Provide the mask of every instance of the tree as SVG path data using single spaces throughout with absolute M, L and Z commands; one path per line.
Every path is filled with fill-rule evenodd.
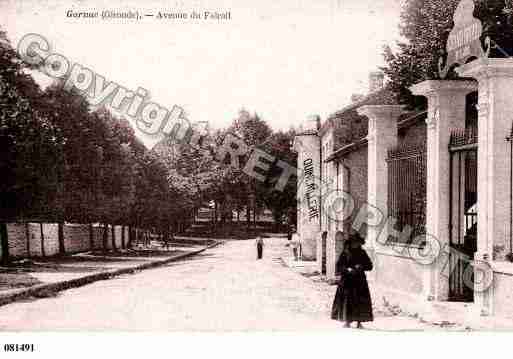
M 280 225 L 284 221 L 291 223 L 295 221 L 295 216 L 297 205 L 297 182 L 290 179 L 283 191 L 275 190 L 275 185 L 284 170 L 277 165 L 278 161 L 286 162 L 290 166 L 297 168 L 297 154 L 292 150 L 291 145 L 293 139 L 295 135 L 295 131 L 291 130 L 287 132 L 277 132 L 272 135 L 270 141 L 264 146 L 264 150 L 275 157 L 276 159 L 272 165 L 265 183 L 259 186 L 259 197 L 268 209 L 272 211 L 274 221 L 276 225 Z
M 65 222 L 90 223 L 98 217 L 97 191 L 101 192 L 98 187 L 98 175 L 103 174 L 100 170 L 102 158 L 105 154 L 106 146 L 104 140 L 107 129 L 106 124 L 91 114 L 87 100 L 80 94 L 74 90 L 66 90 L 59 80 L 45 90 L 43 100 L 37 105 L 41 110 L 60 131 L 64 139 L 64 144 L 53 169 L 57 177 L 56 187 L 58 192 L 52 202 L 53 214 L 46 220 L 56 220 L 59 224 L 59 247 L 61 255 L 65 253 L 63 227 Z
M 102 157 L 99 172 L 101 200 L 96 202 L 96 211 L 99 219 L 106 226 L 109 222 L 112 226 L 112 246 L 115 250 L 115 238 L 114 225 L 125 225 L 129 221 L 130 209 L 135 201 L 135 152 L 132 148 L 134 134 L 128 122 L 124 119 L 120 119 L 113 116 L 106 108 L 100 108 L 93 113 L 96 122 L 102 124 L 103 128 L 99 135 L 103 135 L 98 140 L 102 150 Z M 106 239 L 106 234 L 104 230 L 104 242 Z
M 52 167 L 61 148 L 63 140 L 59 130 L 40 112 L 36 110 L 33 106 L 41 95 L 40 89 L 25 71 L 27 67 L 20 59 L 6 37 L 6 33 L 0 30 L 0 171 L 2 178 L 0 185 L 0 231 L 2 251 L 2 263 L 6 264 L 10 261 L 6 222 L 21 218 L 26 219 L 39 214 L 48 207 L 49 199 L 52 195 L 54 179 Z
M 62 82 L 58 81 L 42 91 L 26 70 L 38 70 L 23 63 L 7 40 L 5 33 L 0 31 L 0 168 L 3 177 L 0 186 L 0 236 L 4 263 L 9 259 L 6 222 L 33 219 L 40 221 L 57 221 L 59 225 L 59 246 L 61 254 L 65 252 L 63 226 L 65 222 L 90 223 L 101 222 L 106 230 L 108 225 L 139 226 L 146 230 L 168 231 L 172 225 L 183 228 L 195 207 L 212 191 L 218 176 L 209 177 L 211 173 L 218 173 L 219 168 L 210 155 L 196 149 L 184 147 L 180 149 L 180 156 L 172 157 L 167 167 L 166 158 L 148 150 L 136 137 L 128 121 L 116 117 L 106 108 L 96 109 L 93 113 L 86 98 L 80 92 L 65 89 Z M 104 230 L 104 249 L 108 231 Z
M 270 138 L 272 131 L 266 122 L 260 118 L 258 114 L 251 115 L 247 110 L 243 109 L 239 113 L 239 115 L 233 122 L 228 131 L 238 136 L 251 148 L 256 148 L 265 144 Z M 245 189 L 246 215 L 246 220 L 249 228 L 251 217 L 251 210 L 253 210 L 253 217 L 256 218 L 256 213 L 258 209 L 262 204 L 258 195 L 258 184 L 256 179 L 250 178 L 241 170 L 235 169 L 235 174 L 236 181 L 231 181 Z M 243 160 L 243 164 L 249 157 L 251 150 Z
M 414 108 L 422 108 L 426 106 L 425 98 L 415 98 L 408 89 L 411 85 L 430 79 L 438 79 L 438 62 L 440 57 L 444 55 L 446 42 L 453 25 L 452 20 L 456 7 L 461 0 L 407 0 L 404 5 L 401 16 L 400 33 L 406 40 L 398 43 L 396 53 L 387 45 L 383 53 L 386 64 L 383 70 L 390 80 L 389 86 L 398 96 L 400 102 Z M 476 8 L 474 15 L 483 22 L 483 32 L 482 41 L 486 36 L 490 36 L 494 43 L 490 56 L 495 57 L 513 56 L 513 0 L 475 0 Z M 449 74 L 449 78 L 457 78 L 456 74 L 453 72 Z

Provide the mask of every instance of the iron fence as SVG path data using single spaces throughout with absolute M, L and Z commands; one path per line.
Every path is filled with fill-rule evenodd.
M 426 173 L 427 169 L 426 154 L 426 144 L 424 143 L 418 145 L 402 146 L 389 151 L 387 160 L 388 168 L 388 207 L 389 215 L 397 220 L 396 229 L 402 231 L 407 226 L 412 228 L 411 236 L 407 239 L 409 243 L 414 238 L 425 233 L 426 215 Z M 393 238 L 389 238 L 390 241 L 398 241 L 401 239 Z

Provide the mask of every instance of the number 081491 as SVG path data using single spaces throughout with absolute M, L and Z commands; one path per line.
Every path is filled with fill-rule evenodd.
M 6 352 L 34 352 L 34 344 L 4 344 L 3 348 L 5 353 Z

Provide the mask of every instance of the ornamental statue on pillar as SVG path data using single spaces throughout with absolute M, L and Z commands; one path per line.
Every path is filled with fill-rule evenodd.
M 462 0 L 457 7 L 453 19 L 455 25 L 448 38 L 446 46 L 446 58 L 439 58 L 439 72 L 440 78 L 445 79 L 449 75 L 450 71 L 454 66 L 466 64 L 470 59 L 488 57 L 490 50 L 491 39 L 487 36 L 484 41 L 486 49 L 484 51 L 481 42 L 481 38 L 483 31 L 483 27 L 480 20 L 473 16 L 475 6 L 473 0 Z

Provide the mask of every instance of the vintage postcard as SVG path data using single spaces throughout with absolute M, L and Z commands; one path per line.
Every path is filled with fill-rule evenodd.
M 266 0 L 256 1 L 214 0 L 125 0 L 1 0 L 0 11 L 0 330 L 4 333 L 142 332 L 193 333 L 318 332 L 345 335 L 414 331 L 463 333 L 513 330 L 513 28 L 513 0 Z M 0 341 L 1 353 L 38 352 L 35 342 L 10 339 Z

